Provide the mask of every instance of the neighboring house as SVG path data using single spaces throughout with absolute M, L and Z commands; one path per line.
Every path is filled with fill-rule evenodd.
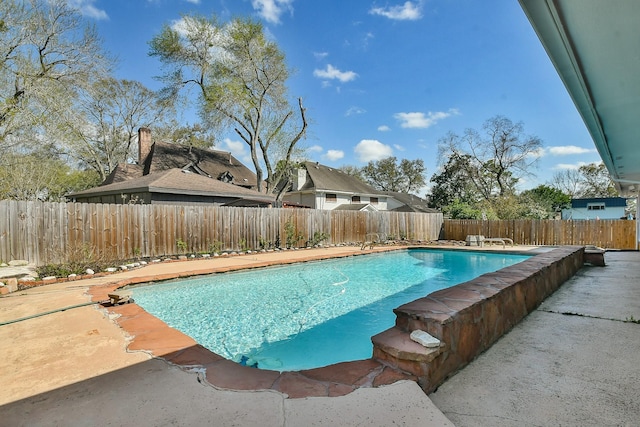
M 388 196 L 387 205 L 388 210 L 402 212 L 439 213 L 439 210 L 428 207 L 428 201 L 412 194 L 396 192 L 384 192 Z
M 627 206 L 626 199 L 621 197 L 613 197 L 609 198 L 591 198 L 571 199 L 571 208 L 562 210 L 562 220 L 603 219 L 621 219 L 626 218 L 625 210 Z
M 255 190 L 257 184 L 256 175 L 228 152 L 218 151 L 158 142 L 152 143 L 150 130 L 142 127 L 139 131 L 139 157 L 138 164 L 118 165 L 100 186 L 90 189 L 70 194 L 66 196 L 75 202 L 127 204 L 125 203 L 206 204 L 244 206 L 271 206 L 275 198 Z
M 333 209 L 334 210 L 339 211 L 337 210 L 350 211 L 362 211 L 375 212 L 379 210 L 375 208 L 375 207 L 368 203 L 354 203 L 350 204 L 344 204 L 340 205 Z
M 387 210 L 387 196 L 383 193 L 364 183 L 357 178 L 341 171 L 315 162 L 306 162 L 294 173 L 291 190 L 284 194 L 283 201 L 315 209 L 330 210 L 338 208 L 344 209 L 367 210 Z M 355 207 L 346 208 L 350 205 Z

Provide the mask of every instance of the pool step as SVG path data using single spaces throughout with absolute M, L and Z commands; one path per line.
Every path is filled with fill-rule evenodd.
M 440 341 L 439 347 L 428 348 L 418 343 L 411 338 L 410 333 L 393 327 L 372 337 L 373 349 L 373 359 L 377 360 L 398 370 L 410 373 L 418 377 L 419 382 L 434 376 L 433 367 L 440 365 L 432 362 L 446 350 L 446 345 Z M 429 388 L 427 384 L 419 384 L 425 389 Z

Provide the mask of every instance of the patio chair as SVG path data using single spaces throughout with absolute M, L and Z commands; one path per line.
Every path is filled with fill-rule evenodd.
M 485 237 L 482 241 L 482 245 L 480 246 L 484 246 L 483 244 L 486 243 L 498 243 L 503 245 L 503 248 L 506 248 L 506 243 L 508 243 L 512 246 L 514 246 L 513 240 L 511 238 L 501 237 L 491 238 Z

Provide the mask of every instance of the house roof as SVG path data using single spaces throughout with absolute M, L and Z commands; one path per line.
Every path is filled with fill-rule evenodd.
M 140 177 L 143 175 L 143 166 L 136 164 L 118 164 L 105 180 L 104 182 L 100 184 L 102 186 L 114 183 L 128 180 Z
M 572 199 L 571 204 L 572 208 L 586 208 L 589 204 L 598 203 L 604 203 L 608 207 L 627 207 L 627 202 L 626 198 L 618 197 L 611 197 L 609 198 L 586 198 Z
M 403 212 L 439 213 L 437 209 L 430 208 L 427 201 L 423 199 L 418 196 L 412 194 L 399 192 L 389 192 L 385 192 L 386 196 L 392 197 L 399 202 L 403 204 L 403 206 L 393 209 L 394 211 Z
M 306 183 L 301 189 L 301 191 L 313 189 L 318 190 L 345 193 L 359 194 L 382 195 L 382 193 L 374 188 L 355 177 L 347 174 L 337 169 L 333 168 L 314 162 L 305 162 L 304 165 L 307 171 L 309 178 Z
M 233 197 L 265 202 L 273 202 L 274 198 L 262 193 L 236 185 L 223 182 L 217 179 L 204 176 L 177 168 L 147 174 L 138 178 L 117 182 L 70 194 L 69 197 L 86 196 L 96 196 L 139 192 L 164 193 L 211 196 Z
M 142 166 L 144 175 L 175 168 L 189 170 L 218 180 L 225 173 L 229 173 L 233 178 L 231 183 L 239 186 L 250 187 L 257 187 L 256 175 L 229 152 L 205 149 L 155 141 L 149 154 L 144 161 Z
M 367 203 L 345 203 L 347 204 L 342 204 L 336 207 L 334 210 L 351 211 L 362 211 L 366 210 L 377 211 L 377 209 L 371 205 Z

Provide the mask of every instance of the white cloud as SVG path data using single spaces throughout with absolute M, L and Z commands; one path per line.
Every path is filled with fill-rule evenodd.
M 373 7 L 369 12 L 370 14 L 375 15 L 383 16 L 390 19 L 397 20 L 416 20 L 422 18 L 422 1 L 418 1 L 415 5 L 412 1 L 406 1 L 404 4 L 400 5 L 384 7 Z
M 386 125 L 382 125 L 378 127 L 377 130 L 381 132 L 386 132 L 391 130 L 392 129 L 388 126 Z
M 403 112 L 394 114 L 393 117 L 400 121 L 402 128 L 427 128 L 434 125 L 439 121 L 448 117 L 459 114 L 458 109 L 451 109 L 447 112 L 430 112 L 426 114 L 421 112 L 411 112 L 407 113 Z
M 96 0 L 67 0 L 68 5 L 72 8 L 77 9 L 81 15 L 85 16 L 99 20 L 104 20 L 109 19 L 108 14 L 104 10 L 96 8 L 94 4 Z
M 562 155 L 569 155 L 584 154 L 596 152 L 596 149 L 590 149 L 576 146 L 572 145 L 565 146 L 552 146 L 547 148 L 550 154 L 559 156 Z
M 529 152 L 527 156 L 530 158 L 540 158 L 545 156 L 546 152 L 547 151 L 543 148 L 541 147 L 530 153 Z
M 229 138 L 225 138 L 219 148 L 223 150 L 227 150 L 231 152 L 233 156 L 237 158 L 242 162 L 247 165 L 251 165 L 253 164 L 250 156 L 247 150 L 247 146 L 245 142 L 239 140 L 235 141 Z
M 331 161 L 335 161 L 343 158 L 344 156 L 344 151 L 340 150 L 335 150 L 331 149 L 327 151 L 327 153 L 323 157 Z
M 201 0 L 185 0 L 186 2 L 198 5 L 199 4 L 201 3 Z
M 314 145 L 312 146 L 307 148 L 308 151 L 317 153 L 321 153 L 323 150 L 324 149 L 320 146 L 318 145 Z
M 292 5 L 294 0 L 252 0 L 252 5 L 254 9 L 258 11 L 258 15 L 270 23 L 275 24 L 280 24 L 280 16 L 288 10 L 293 15 L 293 7 Z
M 358 76 L 355 72 L 351 71 L 347 71 L 343 72 L 329 64 L 328 63 L 326 69 L 322 70 L 316 69 L 313 73 L 314 76 L 323 79 L 336 79 L 344 83 L 353 80 Z
M 577 170 L 582 166 L 586 165 L 588 163 L 584 162 L 579 162 L 576 164 L 567 164 L 563 163 L 557 164 L 553 167 L 553 169 L 560 170 Z
M 402 146 L 398 144 L 394 144 L 393 146 L 396 150 L 401 151 L 405 151 L 405 148 Z
M 393 154 L 393 149 L 389 146 L 382 143 L 376 140 L 361 140 L 354 149 L 359 161 L 364 162 L 375 161 L 383 159 L 389 157 Z
M 316 59 L 318 60 L 322 60 L 329 56 L 329 53 L 327 52 L 314 52 L 313 54 Z
M 345 114 L 347 117 L 354 115 L 358 115 L 366 113 L 366 110 L 363 109 L 359 107 L 353 106 L 349 108 Z

